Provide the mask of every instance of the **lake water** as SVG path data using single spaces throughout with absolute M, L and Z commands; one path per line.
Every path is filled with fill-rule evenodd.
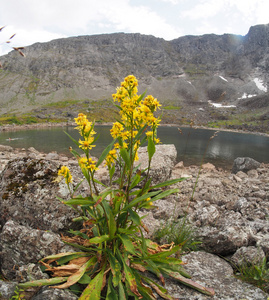
M 269 137 L 258 135 L 220 131 L 211 141 L 210 138 L 215 132 L 211 130 L 186 128 L 181 128 L 182 133 L 175 127 L 159 127 L 158 132 L 158 136 L 163 144 L 175 144 L 178 154 L 177 161 L 183 160 L 185 165 L 195 164 L 200 165 L 205 152 L 204 163 L 209 162 L 226 169 L 231 169 L 234 158 L 241 157 L 250 157 L 260 162 L 269 163 Z M 61 128 L 63 127 L 53 127 L 44 129 L 7 132 L 0 132 L 0 144 L 10 145 L 15 148 L 28 148 L 32 146 L 39 151 L 47 152 L 55 151 L 69 155 L 69 146 L 76 147 L 73 143 L 63 131 L 67 132 L 76 139 L 80 138 L 78 132 L 71 127 Z M 95 131 L 100 134 L 96 147 L 92 149 L 91 154 L 98 157 L 112 139 L 109 132 L 111 126 L 100 126 L 95 126 Z

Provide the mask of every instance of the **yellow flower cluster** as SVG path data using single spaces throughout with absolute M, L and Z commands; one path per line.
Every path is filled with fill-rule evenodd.
M 64 166 L 62 166 L 60 170 L 58 172 L 58 176 L 63 176 L 65 179 L 65 181 L 68 185 L 68 183 L 72 182 L 72 176 L 68 167 Z
M 158 127 L 160 120 L 154 116 L 154 112 L 161 106 L 157 100 L 152 95 L 148 95 L 143 101 L 142 96 L 137 95 L 138 89 L 138 81 L 134 75 L 128 75 L 121 84 L 116 93 L 112 95 L 114 101 L 120 102 L 120 106 L 121 122 L 115 122 L 110 132 L 112 137 L 121 141 L 121 146 L 128 149 L 131 139 L 134 139 L 139 130 L 147 124 L 151 129 L 150 131 L 146 133 L 148 137 L 151 137 L 155 143 L 161 142 L 156 137 L 156 128 Z M 138 160 L 137 152 L 140 144 L 134 144 L 133 147 L 135 160 Z M 107 160 L 107 166 L 114 162 L 110 154 L 109 153 Z M 115 149 L 119 148 L 120 146 L 115 144 Z
M 79 164 L 81 168 L 85 168 L 91 170 L 91 171 L 98 170 L 98 168 L 96 166 L 96 160 L 95 162 L 92 158 L 82 157 L 79 160 Z
M 108 155 L 106 157 L 106 162 L 105 164 L 109 167 L 113 166 L 111 165 L 114 164 L 117 158 L 117 152 L 115 148 L 113 150 L 109 151 Z
M 91 149 L 96 146 L 92 144 L 94 141 L 94 137 L 93 137 L 96 133 L 94 130 L 94 125 L 93 123 L 88 121 L 87 117 L 83 113 L 79 113 L 77 118 L 74 119 L 77 125 L 79 125 L 75 128 L 78 129 L 80 134 L 84 139 L 85 140 L 81 140 L 80 138 L 79 143 L 81 144 L 79 147 L 84 150 L 91 150 Z

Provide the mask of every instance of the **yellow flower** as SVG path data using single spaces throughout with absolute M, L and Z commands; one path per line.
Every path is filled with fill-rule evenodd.
M 84 150 L 90 150 L 97 145 L 92 145 L 93 139 L 91 136 L 88 140 L 79 140 L 79 143 L 82 144 L 78 147 Z
M 85 157 L 81 157 L 79 160 L 79 164 L 82 168 L 86 168 L 87 160 L 87 158 Z
M 105 165 L 109 166 L 107 167 L 111 167 L 111 166 L 115 161 L 117 157 L 117 153 L 116 149 L 114 149 L 110 151 L 109 152 L 106 158 L 106 162 Z
M 153 131 L 150 131 L 146 132 L 147 137 L 152 137 L 153 135 Z
M 72 176 L 68 167 L 64 166 L 62 166 L 60 170 L 58 172 L 58 176 L 62 176 L 64 177 L 67 184 L 71 182 L 72 182 Z
M 115 138 L 119 137 L 121 135 L 121 131 L 125 130 L 124 129 L 123 125 L 121 123 L 117 122 L 116 121 L 113 125 L 112 129 L 110 130 L 111 134 L 112 137 Z
M 81 157 L 79 160 L 79 164 L 81 168 L 86 168 L 92 170 L 90 171 L 98 170 L 98 168 L 96 166 L 96 161 L 92 160 L 92 158 Z
M 152 96 L 153 95 L 149 95 L 144 99 L 143 104 L 144 105 L 148 106 L 151 111 L 152 112 L 157 111 L 155 110 L 161 106 L 157 100 L 157 99 Z

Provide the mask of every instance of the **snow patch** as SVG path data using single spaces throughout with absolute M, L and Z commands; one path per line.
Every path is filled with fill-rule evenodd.
M 258 89 L 263 90 L 261 91 L 267 92 L 267 88 L 264 84 L 262 80 L 258 78 L 256 78 L 252 81 L 254 81 Z
M 252 95 L 250 94 L 244 93 L 241 98 L 237 98 L 240 99 L 238 100 L 245 99 L 257 96 L 256 94 Z
M 212 105 L 213 107 L 220 108 L 236 108 L 236 106 L 234 105 L 223 105 L 219 103 L 213 103 L 210 101 L 208 101 L 209 105 Z
M 222 76 L 219 76 L 221 79 L 227 82 L 229 81 Z

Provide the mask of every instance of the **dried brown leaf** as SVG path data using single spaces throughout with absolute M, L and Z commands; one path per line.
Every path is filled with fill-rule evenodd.
M 80 257 L 72 260 L 68 263 L 68 265 L 70 264 L 74 264 L 78 266 L 81 266 L 87 262 L 90 258 L 91 257 L 87 257 L 83 256 L 84 257 Z
M 52 277 L 66 277 L 71 275 L 75 273 L 79 270 L 80 266 L 75 264 L 72 264 L 68 265 L 56 267 L 53 267 L 49 269 L 46 269 L 46 271 L 49 271 L 53 273 Z
M 139 271 L 144 272 L 146 271 L 146 268 L 141 265 L 137 264 L 131 264 L 131 267 Z
M 145 233 L 149 233 L 149 230 L 146 225 L 142 222 L 141 223 L 142 228 L 147 232 Z

